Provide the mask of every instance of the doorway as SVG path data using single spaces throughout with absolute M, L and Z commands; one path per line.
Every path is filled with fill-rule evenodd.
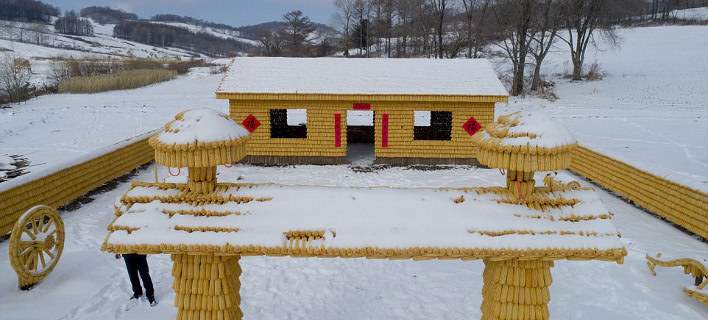
M 373 110 L 347 110 L 347 161 L 354 166 L 363 167 L 373 165 L 375 158 L 375 133 L 374 124 L 375 114 Z

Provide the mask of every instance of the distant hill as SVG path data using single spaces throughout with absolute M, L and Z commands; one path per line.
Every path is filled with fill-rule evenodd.
M 148 19 L 141 19 L 137 14 L 105 6 L 89 6 L 80 10 L 79 16 L 86 18 L 87 26 L 95 31 L 84 34 L 61 34 L 62 28 L 57 28 L 53 23 L 63 19 L 60 9 L 37 0 L 0 0 L 0 41 L 5 40 L 11 42 L 1 46 L 0 50 L 10 50 L 12 43 L 28 43 L 38 46 L 58 49 L 119 56 L 159 57 L 166 56 L 196 56 L 227 57 L 248 54 L 261 54 L 259 38 L 265 32 L 282 32 L 288 27 L 284 22 L 274 21 L 238 27 L 222 23 L 217 23 L 192 17 L 169 14 L 158 14 Z M 315 23 L 315 31 L 307 38 L 318 46 L 326 38 L 332 37 L 336 32 L 333 28 L 323 24 Z M 45 56 L 37 51 L 33 56 Z
M 139 18 L 136 14 L 127 12 L 122 10 L 105 7 L 92 6 L 90 7 L 86 7 L 80 10 L 80 16 L 90 18 L 96 22 L 100 24 L 116 24 L 123 21 L 128 20 L 136 20 Z
M 271 21 L 258 24 L 245 26 L 240 27 L 236 28 L 240 33 L 242 37 L 252 39 L 257 39 L 260 32 L 264 31 L 277 32 L 284 31 L 287 26 L 285 22 L 279 21 Z M 332 34 L 337 33 L 335 29 L 327 25 L 319 23 L 314 23 L 315 27 L 315 32 L 321 34 Z
M 159 14 L 152 17 L 149 21 L 159 22 L 179 27 L 178 23 L 211 29 L 212 32 L 220 33 L 243 39 L 253 40 L 257 40 L 259 35 L 264 31 L 277 32 L 284 31 L 287 26 L 283 21 L 273 21 L 256 24 L 237 27 L 225 24 L 212 22 L 194 18 L 187 16 L 182 16 L 170 14 Z M 321 34 L 332 34 L 337 33 L 335 29 L 327 25 L 319 23 L 315 23 L 316 33 Z
M 159 47 L 169 47 L 178 48 L 202 54 L 213 57 L 229 57 L 238 55 L 249 50 L 252 45 L 229 37 L 221 37 L 208 32 L 199 31 L 195 32 L 189 28 L 160 23 L 156 23 L 149 21 L 124 21 L 119 23 L 114 27 L 113 34 L 115 37 Z
M 58 16 L 60 11 L 56 7 L 40 2 L 42 1 L 28 0 L 24 0 L 20 1 L 16 0 L 0 0 L 0 20 L 27 22 L 38 22 L 49 23 L 52 16 Z
M 231 30 L 236 31 L 237 28 L 229 25 L 207 21 L 200 19 L 193 18 L 188 16 L 182 16 L 171 14 L 158 14 L 149 19 L 152 21 L 165 22 L 179 22 L 187 24 L 204 27 L 208 27 L 218 29 Z

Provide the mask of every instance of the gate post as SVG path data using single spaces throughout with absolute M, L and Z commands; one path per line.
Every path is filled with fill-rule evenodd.
M 483 301 L 481 306 L 482 320 L 499 320 L 503 319 L 510 320 L 545 320 L 549 319 L 548 305 L 550 298 L 549 287 L 552 281 L 550 269 L 553 265 L 553 261 L 532 260 L 525 261 L 521 260 L 510 260 L 498 261 L 484 260 L 485 266 L 483 277 Z
M 212 320 L 241 320 L 243 315 L 240 306 L 240 279 L 241 269 L 239 264 L 240 256 L 191 255 L 185 254 L 172 254 L 173 267 L 172 272 L 174 278 L 173 287 L 175 291 L 175 305 L 178 309 L 177 320 L 205 319 Z

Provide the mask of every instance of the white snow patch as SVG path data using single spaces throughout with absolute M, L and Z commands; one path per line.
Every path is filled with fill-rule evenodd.
M 708 20 L 708 7 L 700 7 L 696 8 L 692 8 L 688 9 L 676 10 L 671 13 L 672 16 L 678 19 L 691 20 Z
M 508 130 L 509 134 L 520 134 L 531 133 L 532 136 L 509 137 L 500 139 L 501 145 L 524 146 L 534 146 L 538 147 L 551 148 L 575 144 L 577 141 L 562 124 L 549 118 L 540 111 L 528 112 L 530 111 L 517 111 L 507 115 L 519 122 L 516 126 L 511 126 Z M 482 131 L 480 137 L 488 139 L 495 139 L 486 131 Z M 499 115 L 504 116 L 505 114 Z
M 273 197 L 268 202 L 253 201 L 246 203 L 227 202 L 216 211 L 246 211 L 249 215 L 232 215 L 219 218 L 183 215 L 170 217 L 162 212 L 165 208 L 161 201 L 134 204 L 114 222 L 115 226 L 141 229 L 133 232 L 115 231 L 106 239 L 109 244 L 195 244 L 281 247 L 283 232 L 298 230 L 336 230 L 336 238 L 325 240 L 327 248 L 411 248 L 415 247 L 501 249 L 542 249 L 552 248 L 575 249 L 621 249 L 623 246 L 610 219 L 599 219 L 575 222 L 560 221 L 563 216 L 610 215 L 593 191 L 581 190 L 558 193 L 552 196 L 580 200 L 579 205 L 541 212 L 519 205 L 499 205 L 497 195 L 476 195 L 474 191 L 469 192 L 428 188 L 373 188 L 264 185 L 246 188 L 232 188 L 217 193 L 222 196 Z M 476 233 L 471 230 L 496 232 L 510 230 L 540 232 L 548 231 L 557 232 L 565 231 L 595 235 L 520 235 L 516 234 L 494 237 Z M 136 187 L 124 196 L 128 198 L 150 196 L 160 198 L 175 196 L 176 190 L 165 190 L 155 187 Z M 175 230 L 175 226 L 202 226 L 239 228 L 238 232 L 229 233 L 197 232 L 188 234 Z M 467 199 L 461 203 L 456 203 L 451 200 L 462 195 Z M 542 214 L 544 219 L 531 219 L 527 216 Z
M 89 154 L 98 149 L 139 133 L 146 132 L 161 128 L 179 112 L 189 108 L 209 108 L 222 112 L 228 110 L 228 104 L 221 100 L 214 99 L 214 92 L 222 75 L 211 75 L 208 68 L 196 68 L 186 75 L 180 76 L 173 80 L 137 89 L 113 91 L 93 94 L 55 94 L 38 97 L 25 102 L 11 105 L 0 112 L 0 153 L 5 154 L 22 155 L 30 161 L 27 171 L 35 171 Z
M 419 94 L 442 95 L 475 95 L 504 96 L 508 95 L 488 61 L 484 59 L 466 59 L 446 60 L 424 59 L 354 59 L 332 58 L 290 58 L 250 57 L 248 58 L 235 58 L 220 87 L 218 92 L 237 93 L 362 94 Z
M 164 144 L 188 144 L 200 142 L 209 142 L 235 140 L 248 136 L 249 132 L 231 119 L 227 115 L 211 109 L 192 109 L 181 113 L 181 117 L 172 121 L 166 125 L 166 130 L 161 131 L 156 138 Z

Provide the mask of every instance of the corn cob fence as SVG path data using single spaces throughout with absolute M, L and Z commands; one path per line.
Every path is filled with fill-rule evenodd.
M 47 171 L 38 177 L 34 174 L 25 176 L 0 184 L 0 236 L 9 233 L 20 215 L 33 206 L 43 204 L 57 207 L 71 202 L 92 190 L 120 176 L 141 165 L 153 160 L 154 152 L 147 142 L 150 135 L 145 134 L 107 148 L 96 157 L 61 169 Z M 574 150 L 571 171 L 585 177 L 643 208 L 666 219 L 703 238 L 708 239 L 708 195 L 702 192 L 675 183 L 640 170 L 622 162 L 580 146 Z
M 27 210 L 37 205 L 46 205 L 56 208 L 69 203 L 98 187 L 127 173 L 143 164 L 150 162 L 154 159 L 154 151 L 148 144 L 148 139 L 153 133 L 147 133 L 118 143 L 71 162 L 58 165 L 40 172 L 28 174 L 0 184 L 0 236 L 8 234 L 19 217 Z
M 591 180 L 595 183 L 611 191 L 641 207 L 670 221 L 703 238 L 708 240 L 708 194 L 687 187 L 638 169 L 621 161 L 614 159 L 591 150 L 585 147 L 579 146 L 574 150 L 571 167 L 572 171 Z

